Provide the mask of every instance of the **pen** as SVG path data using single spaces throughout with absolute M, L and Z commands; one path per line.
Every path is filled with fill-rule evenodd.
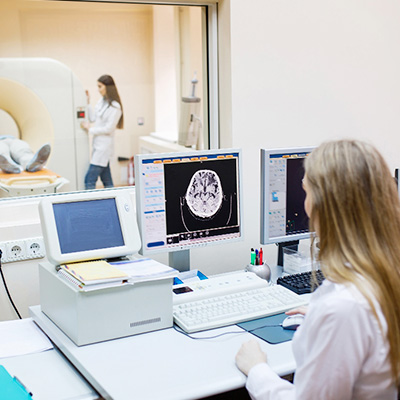
M 251 248 L 251 264 L 254 265 L 255 265 L 255 259 L 256 255 L 254 250 L 255 249 Z

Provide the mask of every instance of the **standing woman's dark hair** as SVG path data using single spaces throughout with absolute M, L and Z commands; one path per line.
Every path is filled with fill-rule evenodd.
M 98 81 L 106 86 L 106 96 L 105 96 L 109 104 L 112 106 L 112 101 L 116 101 L 120 104 L 122 113 L 119 121 L 117 125 L 117 128 L 122 129 L 124 125 L 123 109 L 119 94 L 114 81 L 112 77 L 109 75 L 102 75 L 98 80 Z

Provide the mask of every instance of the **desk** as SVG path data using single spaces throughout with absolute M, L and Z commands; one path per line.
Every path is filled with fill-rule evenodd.
M 0 364 L 3 365 L 12 376 L 17 376 L 21 381 L 33 394 L 33 400 L 62 400 L 83 400 L 98 399 L 98 396 L 91 386 L 87 383 L 73 367 L 56 349 L 53 349 L 38 353 L 5 358 L 0 359 Z
M 194 334 L 195 337 L 207 337 L 226 332 L 236 332 L 236 333 L 209 340 L 194 340 L 187 337 L 171 328 L 90 345 L 78 347 L 54 324 L 41 311 L 40 305 L 29 308 L 34 320 L 46 333 L 70 361 L 105 399 L 124 400 L 128 398 L 144 400 L 148 399 L 173 400 L 196 399 L 233 390 L 245 386 L 245 377 L 235 366 L 235 356 L 242 343 L 255 337 L 236 326 L 231 326 Z M 286 375 L 295 371 L 295 364 L 291 348 L 291 341 L 275 345 L 260 340 L 261 347 L 268 355 L 269 365 L 280 375 Z

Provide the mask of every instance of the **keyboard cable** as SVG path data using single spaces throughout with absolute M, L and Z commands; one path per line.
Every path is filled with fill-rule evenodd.
M 282 325 L 281 324 L 277 324 L 271 325 L 269 324 L 260 326 L 251 330 L 234 331 L 226 332 L 217 335 L 204 337 L 196 337 L 192 336 L 181 329 L 179 328 L 174 324 L 173 327 L 176 331 L 194 340 L 200 340 L 215 339 L 225 335 L 234 334 L 252 333 L 253 332 L 257 330 L 269 327 L 282 327 Z

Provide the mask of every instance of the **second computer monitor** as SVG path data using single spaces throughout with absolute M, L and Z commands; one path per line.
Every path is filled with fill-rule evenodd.
M 39 204 L 39 212 L 48 261 L 56 265 L 74 262 L 104 259 L 116 258 L 134 254 L 140 249 L 141 241 L 129 192 L 123 189 L 114 190 L 90 191 L 71 193 L 62 193 L 44 197 Z
M 309 237 L 308 218 L 304 209 L 305 192 L 302 187 L 302 180 L 304 176 L 304 160 L 310 153 L 314 147 L 306 147 L 302 148 L 268 149 L 261 149 L 261 244 L 279 243 L 298 240 Z
M 149 255 L 153 253 L 177 251 L 226 241 L 242 239 L 242 233 L 240 202 L 241 198 L 240 189 L 241 180 L 240 175 L 241 150 L 207 150 L 168 154 L 157 154 L 139 155 L 135 157 L 137 214 L 142 237 L 142 248 L 141 253 Z

